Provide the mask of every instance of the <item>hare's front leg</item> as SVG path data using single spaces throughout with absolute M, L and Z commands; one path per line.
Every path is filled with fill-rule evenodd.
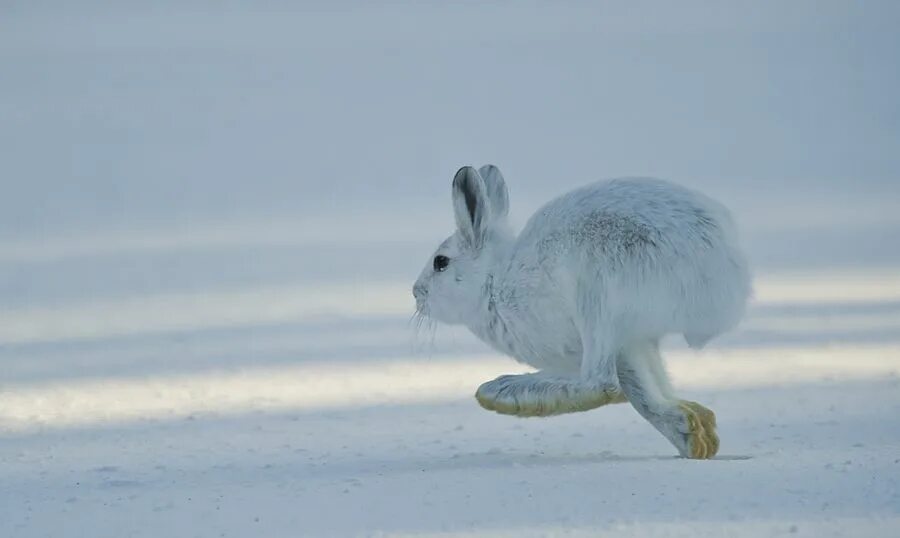
M 641 344 L 629 346 L 620 353 L 617 360 L 617 372 L 621 388 L 636 410 L 664 435 L 678 450 L 682 456 L 697 459 L 706 459 L 714 457 L 719 447 L 719 439 L 716 433 L 716 419 L 712 411 L 695 402 L 677 399 L 673 394 L 659 353 L 658 342 L 647 342 Z
M 531 374 L 505 375 L 480 385 L 476 393 L 476 399 L 483 408 L 503 414 L 525 417 L 534 416 L 548 416 L 589 410 L 605 405 L 627 401 L 621 391 L 617 389 L 584 381 L 576 377 L 569 377 L 541 372 Z

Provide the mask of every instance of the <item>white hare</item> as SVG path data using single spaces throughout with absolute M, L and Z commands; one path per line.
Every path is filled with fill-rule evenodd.
M 453 178 L 452 195 L 457 231 L 440 245 L 413 287 L 419 313 L 448 324 L 462 324 L 497 350 L 540 370 L 536 373 L 504 376 L 480 385 L 475 396 L 484 408 L 508 415 L 544 416 L 585 410 L 627 400 L 687 458 L 712 458 L 719 448 L 714 413 L 697 403 L 678 399 L 673 393 L 659 352 L 659 340 L 668 333 L 682 334 L 690 346 L 699 347 L 739 322 L 750 292 L 750 275 L 728 210 L 704 195 L 664 181 L 649 179 L 626 179 L 594 183 L 554 199 L 533 215 L 517 238 L 507 225 L 508 193 L 498 168 L 488 164 L 479 170 L 463 166 Z

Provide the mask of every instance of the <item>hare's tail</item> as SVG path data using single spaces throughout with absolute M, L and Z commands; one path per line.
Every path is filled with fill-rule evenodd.
M 625 402 L 626 398 L 621 391 L 592 385 L 579 379 L 537 372 L 529 374 L 513 375 L 505 375 L 481 385 L 476 392 L 476 399 L 483 408 L 502 414 L 524 417 L 547 416 L 590 410 L 608 404 Z

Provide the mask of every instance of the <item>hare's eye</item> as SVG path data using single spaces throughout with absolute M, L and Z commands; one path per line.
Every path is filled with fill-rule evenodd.
M 448 265 L 450 260 L 447 256 L 441 255 L 437 255 L 433 261 L 433 267 L 436 272 L 441 272 L 445 270 Z

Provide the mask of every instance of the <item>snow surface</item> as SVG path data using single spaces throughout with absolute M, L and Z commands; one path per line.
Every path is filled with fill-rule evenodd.
M 632 2 L 462 5 L 349 2 L 85 2 L 4 2 L 0 11 L 0 537 L 75 536 L 504 536 L 900 536 L 900 104 L 900 9 L 895 2 Z M 436 244 L 450 231 L 449 181 L 458 165 L 500 164 L 511 187 L 512 218 L 520 224 L 546 198 L 595 179 L 625 175 L 658 175 L 701 189 L 734 208 L 756 269 L 756 299 L 743 325 L 698 354 L 673 339 L 666 351 L 676 388 L 718 412 L 722 449 L 715 461 L 686 461 L 626 404 L 552 419 L 515 419 L 484 412 L 471 395 L 482 380 L 524 370 L 455 328 L 413 335 L 409 287 Z

